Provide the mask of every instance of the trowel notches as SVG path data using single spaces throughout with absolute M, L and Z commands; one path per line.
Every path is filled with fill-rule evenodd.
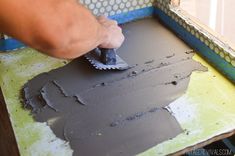
M 101 70 L 125 70 L 129 68 L 129 65 L 121 58 L 116 54 L 116 50 L 114 49 L 101 49 L 97 48 L 92 51 L 86 54 L 85 56 L 87 59 L 96 69 Z

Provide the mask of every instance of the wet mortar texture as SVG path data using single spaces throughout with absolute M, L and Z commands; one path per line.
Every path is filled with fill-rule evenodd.
M 95 155 L 99 156 L 112 155 L 120 155 L 124 156 L 135 155 L 144 151 L 166 140 L 173 138 L 183 131 L 173 116 L 164 108 L 169 104 L 184 94 L 187 88 L 190 78 L 191 73 L 196 70 L 206 70 L 203 66 L 192 59 L 193 53 L 190 47 L 189 47 L 172 33 L 159 23 L 157 19 L 150 18 L 140 20 L 122 25 L 123 31 L 126 38 L 125 43 L 117 52 L 132 68 L 125 71 L 101 71 L 94 69 L 84 57 L 77 58 L 65 66 L 47 73 L 40 74 L 25 84 L 24 88 L 22 89 L 25 107 L 32 110 L 32 114 L 36 121 L 41 122 L 47 122 L 57 137 L 68 141 L 74 151 L 74 155 Z

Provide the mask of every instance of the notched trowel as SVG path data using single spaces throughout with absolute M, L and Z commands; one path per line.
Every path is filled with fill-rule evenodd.
M 97 48 L 92 51 L 86 54 L 85 56 L 88 61 L 97 69 L 102 70 L 112 70 L 110 69 L 117 70 L 125 70 L 129 68 L 129 65 L 122 59 L 116 54 L 116 50 L 114 49 L 109 49 Z

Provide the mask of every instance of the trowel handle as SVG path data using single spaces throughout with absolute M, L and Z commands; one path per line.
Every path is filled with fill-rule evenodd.
M 116 65 L 116 50 L 114 49 L 110 49 L 100 48 L 101 54 L 101 58 L 102 62 L 106 65 Z

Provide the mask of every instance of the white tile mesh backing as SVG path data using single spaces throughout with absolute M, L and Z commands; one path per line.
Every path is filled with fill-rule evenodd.
M 110 16 L 134 10 L 146 7 L 153 6 L 153 4 L 155 0 L 81 0 L 79 1 L 94 13 L 92 14 L 99 15 L 103 15 Z

